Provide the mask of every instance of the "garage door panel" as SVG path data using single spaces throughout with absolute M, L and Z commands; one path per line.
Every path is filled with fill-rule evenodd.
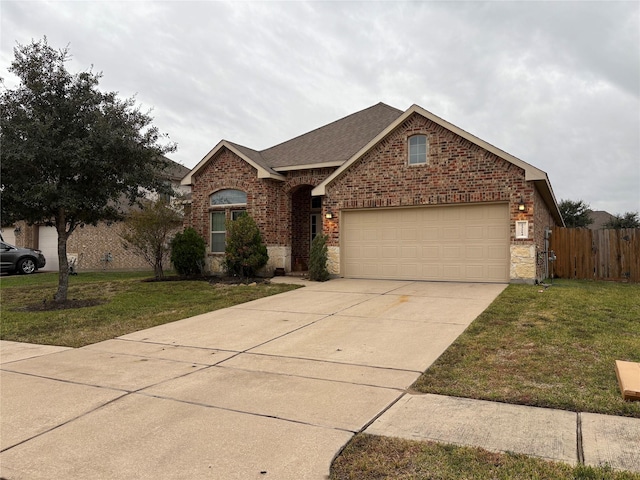
M 394 246 L 385 245 L 381 247 L 381 257 L 384 259 L 392 259 L 397 258 L 398 254 L 398 247 Z
M 509 212 L 506 204 L 440 207 L 430 207 L 343 211 L 341 230 L 341 245 L 343 274 L 348 277 L 359 277 L 461 281 L 506 282 L 509 278 Z
M 485 249 L 481 246 L 473 245 L 475 246 L 467 246 L 465 249 L 465 258 L 467 261 L 482 260 L 485 256 Z
M 470 281 L 482 281 L 485 276 L 485 266 L 481 264 L 474 265 L 467 265 L 465 268 L 465 274 L 466 278 Z
M 360 249 L 361 253 L 361 257 L 364 259 L 368 259 L 374 261 L 376 261 L 380 256 L 378 253 L 378 249 L 376 246 L 366 245 L 368 246 L 364 246 Z
M 487 228 L 487 238 L 493 240 L 498 240 L 510 237 L 509 236 L 509 229 L 508 225 L 504 226 L 497 226 L 489 225 Z
M 419 268 L 418 264 L 414 263 L 402 263 L 398 265 L 401 269 L 401 272 L 402 276 L 407 276 L 407 278 L 416 278 L 419 274 Z
M 443 234 L 443 239 L 447 241 L 455 240 L 459 240 L 463 237 L 461 229 L 461 227 L 454 226 L 454 227 L 449 226 L 447 227 L 446 227 L 442 230 Z
M 442 270 L 444 279 L 461 278 L 463 277 L 463 267 L 460 265 L 445 264 Z
M 438 264 L 423 264 L 420 278 L 426 280 L 437 280 L 442 278 L 442 266 Z
M 426 261 L 430 259 L 436 259 L 440 257 L 441 257 L 440 247 L 438 246 L 423 246 L 422 249 L 422 259 Z
M 410 241 L 414 241 L 418 239 L 418 233 L 416 227 L 411 227 L 413 228 L 403 228 L 400 230 L 401 234 L 400 238 L 403 242 Z
M 414 260 L 416 257 L 417 259 L 418 247 L 415 245 L 411 246 L 402 246 L 400 249 L 400 258 L 405 259 L 409 259 Z
M 501 246 L 489 246 L 487 249 L 487 258 L 491 260 L 496 260 L 507 261 L 509 257 L 509 249 L 505 247 Z
M 393 228 L 382 228 L 381 231 L 381 236 L 382 240 L 387 241 L 393 241 L 397 240 L 397 230 L 394 226 Z
M 421 233 L 422 233 L 421 237 L 423 241 L 433 241 L 435 242 L 440 240 L 440 231 L 438 228 L 430 227 L 425 227 L 427 228 L 422 228 Z
M 484 238 L 485 234 L 483 226 L 467 226 L 465 230 L 465 235 L 466 239 L 481 240 Z
M 400 275 L 399 269 L 397 264 L 382 264 L 381 267 L 381 271 L 382 277 L 387 278 L 394 278 L 399 275 Z
M 442 248 L 442 257 L 445 259 L 457 259 L 462 257 L 462 247 L 458 245 L 449 245 Z

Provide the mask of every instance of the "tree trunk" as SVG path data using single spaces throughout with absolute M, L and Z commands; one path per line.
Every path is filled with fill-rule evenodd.
M 161 280 L 164 278 L 163 265 L 163 252 L 161 251 L 156 253 L 155 257 L 154 272 L 156 280 Z
M 58 241 L 57 245 L 59 266 L 59 273 L 58 288 L 56 293 L 54 296 L 54 301 L 58 303 L 63 303 L 67 300 L 69 277 L 69 268 L 67 256 L 67 243 L 68 237 L 71 231 L 67 232 L 66 227 L 66 220 L 63 212 L 56 220 L 56 228 L 58 236 Z

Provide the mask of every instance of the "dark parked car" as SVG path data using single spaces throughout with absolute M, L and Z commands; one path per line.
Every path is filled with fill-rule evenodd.
M 1 271 L 6 272 L 16 272 L 22 274 L 30 274 L 45 266 L 46 261 L 41 251 L 27 248 L 19 248 L 0 240 L 0 257 Z

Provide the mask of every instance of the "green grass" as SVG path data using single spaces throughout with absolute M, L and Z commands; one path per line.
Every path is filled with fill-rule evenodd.
M 255 286 L 239 286 L 213 285 L 205 281 L 144 282 L 150 277 L 149 272 L 103 273 L 105 272 L 81 274 L 70 278 L 68 298 L 78 300 L 99 299 L 105 302 L 91 307 L 45 311 L 25 311 L 26 306 L 51 301 L 57 287 L 57 274 L 40 274 L 28 276 L 2 277 L 0 281 L 0 338 L 4 340 L 75 347 L 87 345 L 143 329 L 234 305 L 297 288 L 296 286 L 280 284 L 259 284 Z
M 359 434 L 348 445 L 332 465 L 330 480 L 390 479 L 405 480 L 423 480 L 427 479 L 448 480 L 482 479 L 509 480 L 640 480 L 640 474 L 628 472 L 615 471 L 608 467 L 572 466 L 564 463 L 547 461 L 518 454 L 502 454 L 489 452 L 483 449 L 397 439 Z
M 640 402 L 624 402 L 621 396 L 615 372 L 615 360 L 640 361 L 640 284 L 629 284 L 579 281 L 556 281 L 553 286 L 540 293 L 541 288 L 524 285 L 510 285 L 470 326 L 420 378 L 413 387 L 420 392 L 441 394 L 576 411 L 640 417 Z

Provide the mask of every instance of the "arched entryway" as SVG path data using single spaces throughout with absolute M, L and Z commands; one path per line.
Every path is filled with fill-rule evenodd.
M 291 192 L 291 241 L 292 271 L 304 271 L 308 270 L 309 258 L 311 243 L 315 235 L 322 232 L 321 203 L 321 197 L 312 197 L 311 192 L 314 186 L 310 185 L 301 185 Z

